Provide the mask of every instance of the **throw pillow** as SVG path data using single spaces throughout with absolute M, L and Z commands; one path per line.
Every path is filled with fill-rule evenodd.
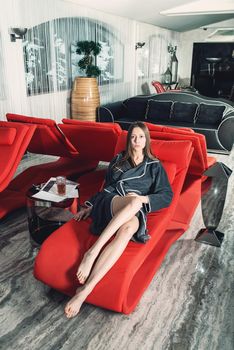
M 216 105 L 208 104 L 201 103 L 199 109 L 196 121 L 197 122 L 195 123 L 216 125 L 220 123 L 222 119 L 224 110 L 225 110 L 225 106 L 220 105 Z
M 159 101 L 151 99 L 148 102 L 146 115 L 146 119 L 149 121 L 169 121 L 170 119 L 172 106 L 173 102 L 171 101 Z
M 145 120 L 146 109 L 147 105 L 147 100 L 144 98 L 130 98 L 124 101 L 123 102 L 123 108 L 124 106 L 123 115 L 124 119 L 132 120 L 133 122 L 138 120 L 140 121 Z
M 171 120 L 179 122 L 195 123 L 196 112 L 198 107 L 198 104 L 196 103 L 182 102 L 175 102 L 173 105 L 172 115 Z

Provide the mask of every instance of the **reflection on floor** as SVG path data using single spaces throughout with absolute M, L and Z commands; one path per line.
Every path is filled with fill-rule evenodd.
M 0 338 L 1 348 L 7 350 L 22 349 L 39 350 L 47 350 L 106 349 L 110 350 L 123 349 L 134 350 L 138 349 L 173 350 L 230 350 L 234 349 L 233 336 L 233 309 L 234 303 L 233 292 L 234 288 L 233 279 L 234 264 L 233 260 L 234 244 L 234 205 L 233 174 L 229 181 L 228 193 L 223 216 L 218 229 L 226 234 L 221 249 L 197 243 L 194 239 L 199 229 L 203 226 L 200 207 L 196 211 L 190 228 L 171 248 L 158 272 L 133 313 L 127 316 L 102 309 L 86 304 L 82 308 L 78 317 L 68 321 L 64 315 L 63 310 L 68 298 L 49 288 L 34 279 L 32 272 L 34 258 L 37 252 L 31 245 L 29 240 L 25 209 L 19 210 L 2 220 L 0 224 L 1 245 L 0 266 Z M 234 152 L 229 156 L 217 155 L 217 159 L 232 168 L 234 163 Z M 34 165 L 38 158 L 32 157 L 25 157 L 21 164 L 21 171 L 25 166 Z

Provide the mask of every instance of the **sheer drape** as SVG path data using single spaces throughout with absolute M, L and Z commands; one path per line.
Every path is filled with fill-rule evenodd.
M 157 79 L 166 67 L 167 46 L 170 41 L 176 46 L 176 42 L 171 40 L 172 32 L 121 17 L 111 15 L 83 7 L 73 3 L 60 0 L 8 0 L 7 2 L 0 0 L 1 7 L 0 18 L 0 119 L 4 119 L 7 112 L 21 113 L 28 115 L 52 118 L 57 121 L 70 116 L 70 98 L 72 82 L 75 76 L 80 75 L 77 66 L 78 57 L 75 51 L 75 42 L 79 40 L 95 40 L 101 43 L 103 48 L 97 62 L 101 69 L 102 73 L 99 84 L 101 104 L 124 99 L 137 93 L 142 93 L 142 84 L 150 84 L 150 80 Z M 23 41 L 10 42 L 9 27 L 27 27 L 28 31 Z M 135 50 L 136 41 L 145 41 L 146 45 L 140 50 Z
M 174 46 L 178 46 L 179 40 L 179 33 L 170 31 L 162 28 L 156 27 L 150 25 L 138 23 L 137 28 L 138 42 L 145 42 L 145 45 L 141 48 L 136 50 L 136 65 L 137 87 L 137 93 L 140 94 L 155 93 L 155 89 L 151 85 L 151 80 L 155 80 L 162 81 L 162 75 L 165 71 L 170 61 L 170 56 L 168 52 L 168 46 L 171 42 Z

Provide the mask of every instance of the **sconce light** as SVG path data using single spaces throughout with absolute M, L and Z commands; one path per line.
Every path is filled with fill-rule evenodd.
M 10 28 L 10 36 L 11 42 L 15 42 L 18 39 L 23 39 L 27 31 L 27 28 Z
M 145 44 L 145 42 L 137 42 L 135 46 L 135 48 L 136 50 L 143 47 Z

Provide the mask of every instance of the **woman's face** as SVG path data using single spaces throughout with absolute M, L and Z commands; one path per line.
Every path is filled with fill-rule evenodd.
M 131 142 L 131 146 L 133 150 L 138 152 L 143 150 L 145 148 L 146 142 L 146 137 L 143 130 L 139 127 L 135 127 L 132 131 L 130 142 Z

